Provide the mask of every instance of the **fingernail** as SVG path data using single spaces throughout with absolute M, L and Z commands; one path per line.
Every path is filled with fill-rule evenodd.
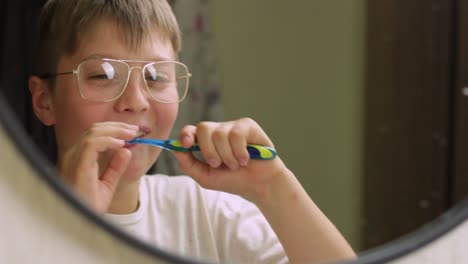
M 136 130 L 127 129 L 127 130 L 130 134 L 135 135 L 140 131 Z
M 227 165 L 229 166 L 228 167 L 232 170 L 237 170 L 239 167 L 237 163 L 231 163 Z
M 191 143 L 191 138 L 188 136 L 184 136 L 182 139 L 183 144 L 186 145 L 190 145 Z
M 208 159 L 208 164 L 209 162 L 210 166 L 215 168 L 219 167 L 220 163 L 220 161 L 216 159 L 212 158 L 210 159 Z

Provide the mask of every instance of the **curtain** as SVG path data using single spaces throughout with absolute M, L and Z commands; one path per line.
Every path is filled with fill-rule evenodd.
M 169 1 L 179 22 L 182 33 L 182 50 L 180 54 L 179 60 L 188 66 L 189 70 L 192 74 L 188 92 L 188 98 L 180 103 L 179 115 L 173 130 L 171 137 L 176 138 L 180 130 L 184 125 L 189 124 L 194 125 L 201 121 L 217 121 L 221 120 L 223 116 L 221 108 L 220 91 L 220 85 L 215 54 L 213 34 L 210 27 L 210 18 L 209 5 L 210 1 L 206 0 L 175 0 Z M 175 158 L 168 151 L 163 151 L 155 166 L 154 171 L 158 173 L 162 173 L 172 175 L 180 174 Z

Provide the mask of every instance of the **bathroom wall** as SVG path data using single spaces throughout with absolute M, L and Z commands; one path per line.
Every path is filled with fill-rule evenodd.
M 314 1 L 244 0 L 211 0 L 211 19 L 219 65 L 225 118 L 232 119 L 247 116 L 253 118 L 263 127 L 274 142 L 280 156 L 299 179 L 314 200 L 338 227 L 353 245 L 359 245 L 359 225 L 364 223 L 360 217 L 362 136 L 362 112 L 365 40 L 365 1 Z

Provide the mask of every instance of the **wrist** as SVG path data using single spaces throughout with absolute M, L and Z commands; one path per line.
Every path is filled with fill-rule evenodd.
M 256 192 L 252 202 L 256 204 L 258 208 L 262 211 L 266 210 L 273 209 L 278 206 L 278 204 L 286 201 L 292 199 L 296 199 L 299 193 L 302 188 L 300 184 L 293 173 L 283 164 L 281 160 L 276 161 L 281 163 L 278 170 L 272 174 L 271 180 L 263 186 L 264 187 Z

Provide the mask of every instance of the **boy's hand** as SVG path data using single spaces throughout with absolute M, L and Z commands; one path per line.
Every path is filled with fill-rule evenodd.
M 258 124 L 254 121 L 248 118 L 244 118 L 235 121 L 219 123 L 211 122 L 202 122 L 196 126 L 187 126 L 182 129 L 179 136 L 184 147 L 190 147 L 195 141 L 199 144 L 205 163 L 198 160 L 190 153 L 174 153 L 178 160 L 182 171 L 196 180 L 202 187 L 210 189 L 219 190 L 232 193 L 243 196 L 251 201 L 256 202 L 268 193 L 268 189 L 279 176 L 286 174 L 287 169 L 278 156 L 271 160 L 250 160 L 249 155 L 246 148 L 248 143 L 269 146 L 273 147 L 272 142 Z
M 291 263 L 308 263 L 346 259 L 355 257 L 353 250 L 335 227 L 320 210 L 310 198 L 294 175 L 283 163 L 279 157 L 269 160 L 250 160 L 246 148 L 247 143 L 273 146 L 271 142 L 261 128 L 252 119 L 242 119 L 235 121 L 222 123 L 202 122 L 197 127 L 187 126 L 180 132 L 180 139 L 185 147 L 190 147 L 196 139 L 202 151 L 203 156 L 209 164 L 199 161 L 190 153 L 174 152 L 179 161 L 182 170 L 197 181 L 202 187 L 224 191 L 240 195 L 255 203 L 274 230 L 286 252 Z
M 62 159 L 58 161 L 58 166 L 59 172 L 85 202 L 98 213 L 105 213 L 109 206 L 120 178 L 125 171 L 131 158 L 131 151 L 125 148 L 125 142 L 134 138 L 138 130 L 138 126 L 129 125 L 124 123 L 114 122 L 107 122 L 103 123 L 96 123 L 86 130 L 76 144 L 74 145 L 65 152 Z

